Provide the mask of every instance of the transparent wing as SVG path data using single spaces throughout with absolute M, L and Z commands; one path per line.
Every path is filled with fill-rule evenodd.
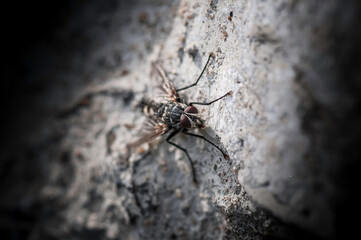
M 157 75 L 158 87 L 166 94 L 166 98 L 173 101 L 181 102 L 181 100 L 178 93 L 175 89 L 171 82 L 162 66 L 158 63 L 160 62 L 153 62 L 152 65 L 153 69 Z
M 152 126 L 148 128 L 147 128 L 145 133 L 141 135 L 141 137 L 137 140 L 127 145 L 130 147 L 135 148 L 145 143 L 149 143 L 156 139 L 158 137 L 164 134 L 169 131 L 169 126 L 163 123 L 156 123 L 152 122 Z

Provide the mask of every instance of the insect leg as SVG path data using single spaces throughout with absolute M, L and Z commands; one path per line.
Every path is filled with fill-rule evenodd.
M 232 91 L 230 91 L 224 95 L 223 96 L 212 101 L 207 103 L 199 102 L 192 102 L 188 105 L 198 104 L 199 105 L 209 105 L 219 100 L 220 100 L 225 97 L 229 95 L 232 95 Z
M 220 148 L 216 145 L 206 138 L 204 136 L 192 133 L 186 132 L 188 131 L 183 131 L 184 134 L 189 135 L 191 136 L 200 138 L 206 141 L 218 149 L 223 155 L 225 159 L 229 159 L 228 153 L 227 155 L 221 148 Z
M 171 137 L 172 138 L 180 132 L 180 128 L 179 130 L 176 130 L 169 135 L 166 140 L 168 143 L 176 147 L 184 152 L 187 156 L 189 160 L 192 171 L 193 182 L 196 184 L 197 184 L 196 175 L 194 165 L 192 160 L 189 155 L 187 150 L 184 148 L 170 141 Z
M 188 86 L 178 89 L 176 89 L 177 92 L 190 88 L 196 85 L 197 85 L 198 82 L 202 76 L 212 56 L 213 57 L 214 57 L 214 53 L 212 52 L 211 52 L 205 65 L 200 75 L 196 81 L 196 82 Z

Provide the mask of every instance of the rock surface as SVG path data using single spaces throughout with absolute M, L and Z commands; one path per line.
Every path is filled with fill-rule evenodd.
M 358 152 L 355 143 L 360 137 L 359 89 L 359 51 L 356 47 L 360 39 L 357 11 L 360 4 L 355 1 L 275 1 L 146 1 L 94 1 L 74 6 L 62 25 L 54 31 L 54 39 L 48 44 L 36 44 L 30 47 L 20 62 L 26 67 L 25 86 L 12 97 L 11 109 L 21 109 L 9 115 L 11 127 L 3 131 L 10 136 L 2 146 L 1 181 L 3 192 L 0 204 L 2 215 L 0 230 L 12 239 L 212 239 L 334 239 L 346 234 L 340 223 L 350 221 L 347 214 L 353 207 L 350 195 L 355 181 Z M 210 52 L 216 54 L 197 86 L 180 92 L 189 101 L 207 102 L 232 91 L 232 95 L 209 106 L 199 106 L 207 127 L 194 133 L 201 134 L 226 150 L 230 157 L 227 161 L 218 150 L 200 139 L 178 134 L 174 141 L 187 149 L 194 160 L 199 186 L 193 184 L 189 163 L 184 153 L 166 143 L 163 138 L 129 151 L 125 145 L 139 138 L 148 120 L 136 107 L 142 97 L 156 98 L 156 83 L 151 75 L 151 62 L 160 61 L 177 88 L 192 84 L 200 74 Z

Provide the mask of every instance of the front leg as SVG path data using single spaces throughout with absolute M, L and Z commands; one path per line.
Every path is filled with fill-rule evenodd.
M 192 171 L 193 182 L 197 185 L 198 183 L 196 177 L 196 175 L 194 165 L 192 160 L 190 156 L 189 155 L 188 151 L 184 148 L 180 146 L 175 143 L 174 143 L 169 140 L 171 139 L 179 133 L 181 129 L 179 129 L 174 131 L 167 137 L 166 142 L 176 147 L 184 152 L 187 156 L 190 163 L 190 164 Z

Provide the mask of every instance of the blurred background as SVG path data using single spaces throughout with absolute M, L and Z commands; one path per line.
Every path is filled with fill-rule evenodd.
M 201 25 L 206 21 L 215 21 L 214 25 L 232 24 L 218 33 L 223 42 L 230 49 L 221 56 L 233 55 L 232 46 L 242 45 L 231 34 L 251 23 L 231 9 L 244 9 L 250 17 L 264 11 L 258 1 L 227 1 L 223 3 L 211 0 L 205 2 L 128 0 L 90 1 L 77 0 L 72 1 L 57 1 L 7 2 L 2 8 L 3 72 L 1 102 L 2 110 L 0 166 L 0 235 L 2 239 L 232 239 L 332 239 L 345 238 L 357 231 L 357 212 L 360 198 L 358 192 L 360 157 L 359 143 L 361 139 L 360 96 L 361 90 L 360 45 L 361 39 L 359 1 L 321 1 L 317 4 L 307 1 L 301 4 L 297 1 L 281 1 L 274 12 L 279 14 L 281 24 L 273 27 L 279 30 L 290 21 L 291 29 L 297 33 L 299 25 L 308 34 L 307 38 L 311 43 L 284 41 L 299 46 L 294 52 L 281 52 L 286 59 L 300 56 L 301 69 L 294 69 L 296 80 L 306 78 L 298 83 L 304 91 L 300 99 L 317 99 L 309 105 L 299 106 L 301 127 L 316 148 L 306 154 L 310 169 L 317 169 L 311 176 L 322 176 L 312 190 L 321 193 L 320 202 L 311 202 L 312 208 L 299 210 L 299 216 L 307 217 L 325 199 L 331 210 L 327 213 L 334 218 L 334 225 L 319 231 L 305 220 L 304 225 L 299 217 L 288 219 L 281 214 L 273 217 L 274 208 L 267 206 L 248 215 L 243 205 L 233 212 L 228 212 L 217 205 L 213 206 L 207 187 L 195 190 L 191 187 L 181 191 L 182 185 L 145 185 L 147 181 L 159 183 L 156 173 L 165 169 L 161 162 L 168 157 L 161 154 L 156 165 L 156 157 L 145 155 L 133 165 L 153 172 L 150 178 L 127 184 L 128 175 L 138 180 L 149 175 L 141 171 L 131 170 L 124 159 L 126 154 L 124 150 L 117 156 L 113 148 L 133 136 L 131 132 L 140 115 L 133 108 L 138 96 L 148 89 L 150 58 L 157 59 L 157 54 L 177 60 L 172 69 L 191 58 L 200 67 L 211 47 L 206 42 L 211 41 L 212 33 L 199 44 L 191 31 L 178 35 L 178 26 Z M 94 86 L 105 86 L 112 79 L 120 79 L 117 93 L 102 90 L 100 95 L 86 92 Z M 272 46 L 279 41 L 254 32 L 254 36 L 244 38 L 261 45 L 267 42 Z M 175 202 L 174 198 L 182 199 L 169 209 L 182 209 L 182 217 L 178 212 L 163 218 L 169 212 L 161 207 L 163 203 Z M 332 159 L 332 164 L 325 161 L 313 161 L 316 155 Z M 263 202 L 246 191 L 247 201 Z M 262 57 L 244 60 L 251 66 Z M 271 73 L 273 65 L 265 60 L 259 64 L 269 67 Z M 287 33 L 280 30 L 278 37 L 288 39 Z M 312 22 L 328 23 L 317 29 Z M 273 26 L 265 17 L 259 16 L 267 26 Z M 257 67 L 250 67 L 253 77 L 257 76 Z M 203 199 L 191 191 L 205 194 Z M 272 192 L 277 198 L 286 196 Z M 233 217 L 247 221 L 245 225 Z M 330 11 L 323 11 L 325 3 Z M 309 7 L 306 12 L 300 5 Z M 262 91 L 257 91 L 263 101 Z M 170 182 L 182 181 L 175 178 Z M 262 187 L 269 187 L 267 181 Z M 244 25 L 236 27 L 240 21 Z

